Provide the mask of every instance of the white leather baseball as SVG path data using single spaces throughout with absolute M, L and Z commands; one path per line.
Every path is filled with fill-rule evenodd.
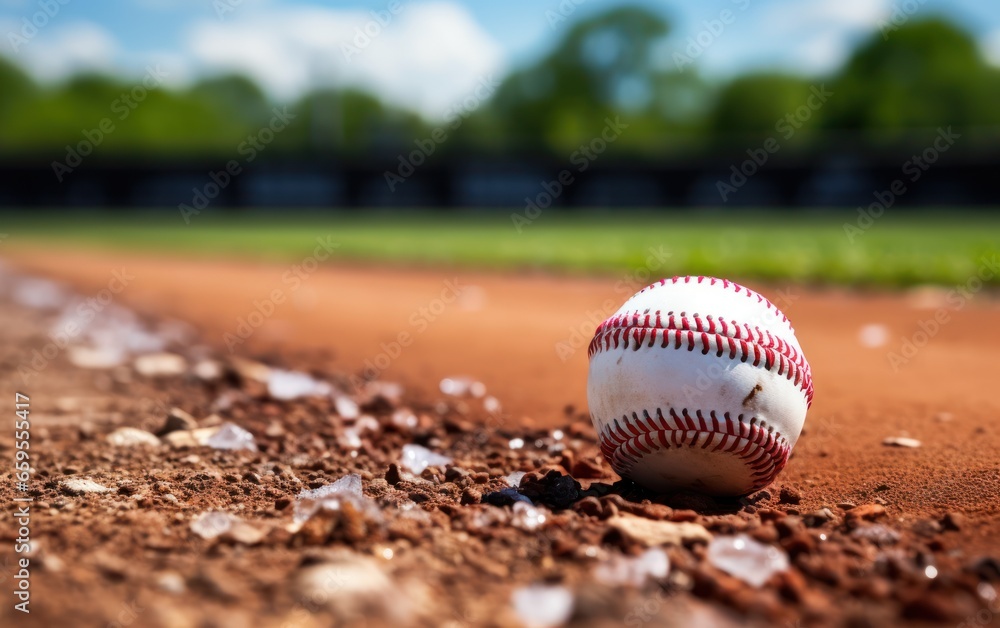
M 598 327 L 589 348 L 588 404 L 604 456 L 619 474 L 651 489 L 691 488 L 713 495 L 741 496 L 768 485 L 783 468 L 802 429 L 813 394 L 811 371 L 788 320 L 771 302 L 754 291 L 730 281 L 708 277 L 677 277 L 656 282 L 630 298 L 619 311 Z

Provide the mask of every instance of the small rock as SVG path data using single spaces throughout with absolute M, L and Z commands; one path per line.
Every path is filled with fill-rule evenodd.
M 150 446 L 158 446 L 162 443 L 155 435 L 140 429 L 128 427 L 122 427 L 109 434 L 106 439 L 109 444 L 119 447 Z
M 61 485 L 65 493 L 72 495 L 80 495 L 88 493 L 96 493 L 101 494 L 111 492 L 115 490 L 104 486 L 90 479 L 78 478 L 72 478 L 61 481 Z
M 516 471 L 511 473 L 504 478 L 511 487 L 515 488 L 519 487 L 526 473 L 522 471 Z
M 857 522 L 861 520 L 866 520 L 873 521 L 886 516 L 886 511 L 883 505 L 871 503 L 858 506 L 848 511 L 846 517 L 849 522 Z
M 238 519 L 223 536 L 227 540 L 244 545 L 252 546 L 258 544 L 267 536 L 268 530 Z
M 387 483 L 391 485 L 396 485 L 401 481 L 401 477 L 400 470 L 398 465 L 394 463 L 390 463 L 388 466 L 384 477 Z
M 963 514 L 956 512 L 947 512 L 944 516 L 941 522 L 942 526 L 947 530 L 956 531 L 961 530 L 967 524 L 967 518 Z
M 566 623 L 571 617 L 574 605 L 574 597 L 571 591 L 565 587 L 560 586 L 533 585 L 528 587 L 523 587 L 514 591 L 512 601 L 515 612 L 522 623 L 527 626 L 534 628 L 540 628 L 558 626 Z
M 356 419 L 360 416 L 360 409 L 358 404 L 350 398 L 345 396 L 337 396 L 334 402 L 335 410 L 340 417 L 349 421 Z
M 274 399 L 281 400 L 291 400 L 306 397 L 318 397 L 330 395 L 333 389 L 328 383 L 319 381 L 307 374 L 298 372 L 275 369 L 269 369 L 266 381 L 269 395 Z
M 836 515 L 828 508 L 823 508 L 806 515 L 803 519 L 807 526 L 812 527 L 817 527 L 827 522 L 836 520 Z
M 257 451 L 257 446 L 254 438 L 252 434 L 246 430 L 232 423 L 224 423 L 212 436 L 208 438 L 206 444 L 214 449 L 225 450 L 242 450 Z
M 378 517 L 378 507 L 363 495 L 361 476 L 357 474 L 349 474 L 330 484 L 311 490 L 304 490 L 298 495 L 294 511 L 294 521 L 298 524 L 304 523 L 320 510 L 336 511 L 341 509 L 344 504 L 350 504 L 356 512 L 366 514 L 373 518 Z
M 486 392 L 486 388 L 484 384 L 467 377 L 452 377 L 441 380 L 440 385 L 441 392 L 446 395 L 460 397 L 470 395 L 477 398 L 485 396 Z
M 713 566 L 757 588 L 763 586 L 774 574 L 786 571 L 789 566 L 788 556 L 780 549 L 774 546 L 761 544 L 745 534 L 741 534 L 734 536 L 721 536 L 712 540 L 708 548 L 707 559 Z
M 218 537 L 229 531 L 239 519 L 227 513 L 220 511 L 208 511 L 200 514 L 191 521 L 190 528 L 197 535 L 204 539 L 213 539 Z
M 100 347 L 94 348 L 74 345 L 68 348 L 67 359 L 76 367 L 88 369 L 109 369 L 120 365 L 125 361 L 126 355 L 123 349 L 116 347 Z
M 775 522 L 775 528 L 779 533 L 780 537 L 784 538 L 792 536 L 801 531 L 803 527 L 803 523 L 802 519 L 796 516 L 787 516 Z
M 892 529 L 880 524 L 860 526 L 852 531 L 850 536 L 853 538 L 868 541 L 880 547 L 885 547 L 894 545 L 899 541 L 901 537 L 899 533 Z
M 667 577 L 670 565 L 667 555 L 661 548 L 650 548 L 638 557 L 629 557 L 613 554 L 606 560 L 596 566 L 593 573 L 596 580 L 608 586 L 629 586 L 640 588 L 650 579 L 660 580 Z
M 155 353 L 141 356 L 136 359 L 133 364 L 136 371 L 141 375 L 148 377 L 161 377 L 178 376 L 184 374 L 187 368 L 186 360 L 181 356 L 169 353 Z
M 556 510 L 568 508 L 581 497 L 581 485 L 572 477 L 561 473 L 555 470 L 550 470 L 543 476 L 539 478 L 537 474 L 526 475 L 520 483 L 519 491 L 535 503 L 544 504 Z
M 889 338 L 889 331 L 884 325 L 872 323 L 863 326 L 859 332 L 859 340 L 862 346 L 870 348 L 875 348 L 885 345 Z
M 647 547 L 665 545 L 672 545 L 677 546 L 688 543 L 703 542 L 708 542 L 712 540 L 712 536 L 702 525 L 689 522 L 655 521 L 627 514 L 622 514 L 608 519 L 609 526 L 618 531 L 624 537 Z
M 481 503 L 482 498 L 482 494 L 478 491 L 472 488 L 467 488 L 463 490 L 461 498 L 462 505 L 468 505 Z
M 547 511 L 543 508 L 536 507 L 525 501 L 517 501 L 513 506 L 513 514 L 511 520 L 513 526 L 526 531 L 532 531 L 543 527 L 548 519 Z
M 904 448 L 918 448 L 922 446 L 922 444 L 919 440 L 903 437 L 891 437 L 883 440 L 883 445 L 888 446 Z
M 172 447 L 177 448 L 207 446 L 209 439 L 217 433 L 221 428 L 217 427 L 208 427 L 191 430 L 186 430 L 171 432 L 163 436 L 162 440 Z
M 444 466 L 452 463 L 453 460 L 449 457 L 438 454 L 422 446 L 414 444 L 403 445 L 402 454 L 400 462 L 407 470 L 415 475 L 419 475 L 427 468 L 431 466 Z
M 193 430 L 198 428 L 198 424 L 192 415 L 179 408 L 172 408 L 169 413 L 162 427 L 155 433 L 160 437 L 172 432 L 186 430 Z
M 156 586 L 161 590 L 176 595 L 180 595 L 186 592 L 186 583 L 181 575 L 175 572 L 163 572 L 155 577 Z
M 779 495 L 779 503 L 796 505 L 800 503 L 801 499 L 801 493 L 797 490 L 791 487 L 786 486 L 781 488 Z
M 223 370 L 222 366 L 219 362 L 208 359 L 204 359 L 197 362 L 192 369 L 193 374 L 200 379 L 204 381 L 211 381 L 219 379 L 223 374 Z
M 482 499 L 482 503 L 500 507 L 507 506 L 511 506 L 516 503 L 521 502 L 531 505 L 532 501 L 527 497 L 523 495 L 513 488 L 505 488 L 498 491 L 486 494 Z
M 939 534 L 943 528 L 942 524 L 932 519 L 920 519 L 913 524 L 911 528 L 913 532 L 923 537 L 932 538 Z
M 232 368 L 241 379 L 263 383 L 267 383 L 271 372 L 270 367 L 261 363 L 241 358 L 232 358 L 230 362 Z

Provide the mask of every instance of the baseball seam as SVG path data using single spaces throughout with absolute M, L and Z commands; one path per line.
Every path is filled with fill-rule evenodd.
M 588 348 L 588 358 L 599 352 L 631 348 L 636 352 L 642 347 L 653 348 L 658 343 L 662 349 L 671 348 L 679 350 L 685 346 L 689 352 L 699 347 L 703 355 L 713 352 L 720 358 L 728 352 L 730 360 L 738 359 L 755 367 L 763 367 L 791 381 L 805 393 L 808 407 L 812 405 L 813 387 L 811 373 L 807 363 L 789 344 L 769 336 L 766 344 L 734 336 L 728 336 L 713 332 L 697 318 L 693 329 L 688 319 L 681 319 L 680 329 L 658 326 L 663 323 L 661 316 L 656 312 L 656 326 L 651 325 L 652 314 L 646 314 L 647 323 L 637 326 L 620 326 L 608 325 L 616 319 L 610 319 L 599 326 Z M 667 325 L 678 326 L 676 317 L 668 317 Z
M 745 339 L 766 347 L 773 348 L 783 353 L 801 367 L 808 370 L 808 364 L 802 354 L 791 344 L 765 330 L 735 321 L 709 315 L 703 317 L 697 313 L 690 315 L 684 311 L 677 313 L 669 310 L 665 315 L 660 309 L 653 312 L 634 312 L 616 315 L 608 319 L 598 326 L 596 333 L 613 328 L 638 328 L 669 329 L 712 333 L 736 339 Z
M 769 310 L 773 310 L 774 315 L 784 323 L 788 324 L 791 331 L 791 323 L 780 309 L 765 297 L 749 288 L 728 280 L 705 276 L 676 276 L 669 279 L 663 279 L 648 286 L 639 292 L 639 294 L 665 285 L 668 283 L 675 284 L 681 283 L 688 284 L 693 281 L 698 284 L 702 284 L 706 282 L 711 286 L 719 285 L 724 289 L 732 289 L 739 294 L 743 294 L 749 298 L 756 297 L 758 302 L 763 305 Z
M 751 490 L 756 490 L 770 484 L 787 463 L 791 449 L 786 439 L 756 417 L 745 419 L 743 413 L 734 418 L 727 412 L 720 416 L 714 411 L 709 412 L 707 417 L 698 409 L 692 416 L 686 407 L 679 410 L 670 407 L 665 416 L 662 408 L 655 408 L 655 416 L 651 416 L 648 410 L 643 410 L 641 416 L 636 412 L 603 425 L 599 437 L 601 451 L 617 473 L 626 477 L 634 465 L 643 457 L 659 449 L 698 447 L 715 452 L 730 452 L 740 458 L 752 470 L 753 484 Z

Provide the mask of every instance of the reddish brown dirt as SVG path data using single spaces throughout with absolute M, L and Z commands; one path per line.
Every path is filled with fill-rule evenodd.
M 387 347 L 405 333 L 411 340 L 378 376 L 402 382 L 421 398 L 436 398 L 440 378 L 466 374 L 482 381 L 509 413 L 509 428 L 526 421 L 540 427 L 567 424 L 566 406 L 586 412 L 586 342 L 599 319 L 611 314 L 639 285 L 622 286 L 620 278 L 594 279 L 421 270 L 325 267 L 309 275 L 296 290 L 282 276 L 290 267 L 72 252 L 49 255 L 21 250 L 10 257 L 16 267 L 65 280 L 86 296 L 106 287 L 114 270 L 124 268 L 135 277 L 118 299 L 139 311 L 183 318 L 205 331 L 204 338 L 225 354 L 225 337 L 276 289 L 288 298 L 236 352 L 243 355 L 292 355 L 303 352 L 325 370 L 360 374 L 368 363 L 384 364 L 379 355 L 397 352 Z M 995 420 L 1000 403 L 989 387 L 996 372 L 994 352 L 1000 344 L 1000 308 L 996 299 L 983 294 L 957 310 L 941 291 L 882 294 L 749 284 L 775 300 L 792 321 L 814 372 L 816 398 L 792 460 L 776 483 L 802 493 L 796 509 L 804 513 L 843 503 L 884 503 L 893 526 L 905 531 L 950 512 L 962 513 L 969 521 L 939 542 L 938 551 L 964 559 L 995 550 L 1000 533 L 1000 428 Z M 904 364 L 894 367 L 886 355 L 916 333 L 944 307 L 949 321 Z M 862 326 L 884 324 L 890 341 L 880 348 L 865 348 L 858 339 Z M 904 435 L 923 441 L 917 450 L 883 446 L 882 439 Z M 451 299 L 449 284 L 466 288 L 457 300 Z M 324 350 L 332 357 L 321 365 L 314 357 Z

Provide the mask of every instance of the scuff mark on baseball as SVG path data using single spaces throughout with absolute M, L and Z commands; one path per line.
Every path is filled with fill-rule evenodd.
M 765 297 L 737 283 L 710 277 L 675 277 L 652 284 L 629 299 L 618 312 L 598 326 L 589 348 L 588 402 L 603 454 L 618 473 L 654 490 L 689 488 L 720 496 L 742 496 L 770 484 L 785 465 L 800 434 L 813 396 L 812 374 L 788 318 Z

